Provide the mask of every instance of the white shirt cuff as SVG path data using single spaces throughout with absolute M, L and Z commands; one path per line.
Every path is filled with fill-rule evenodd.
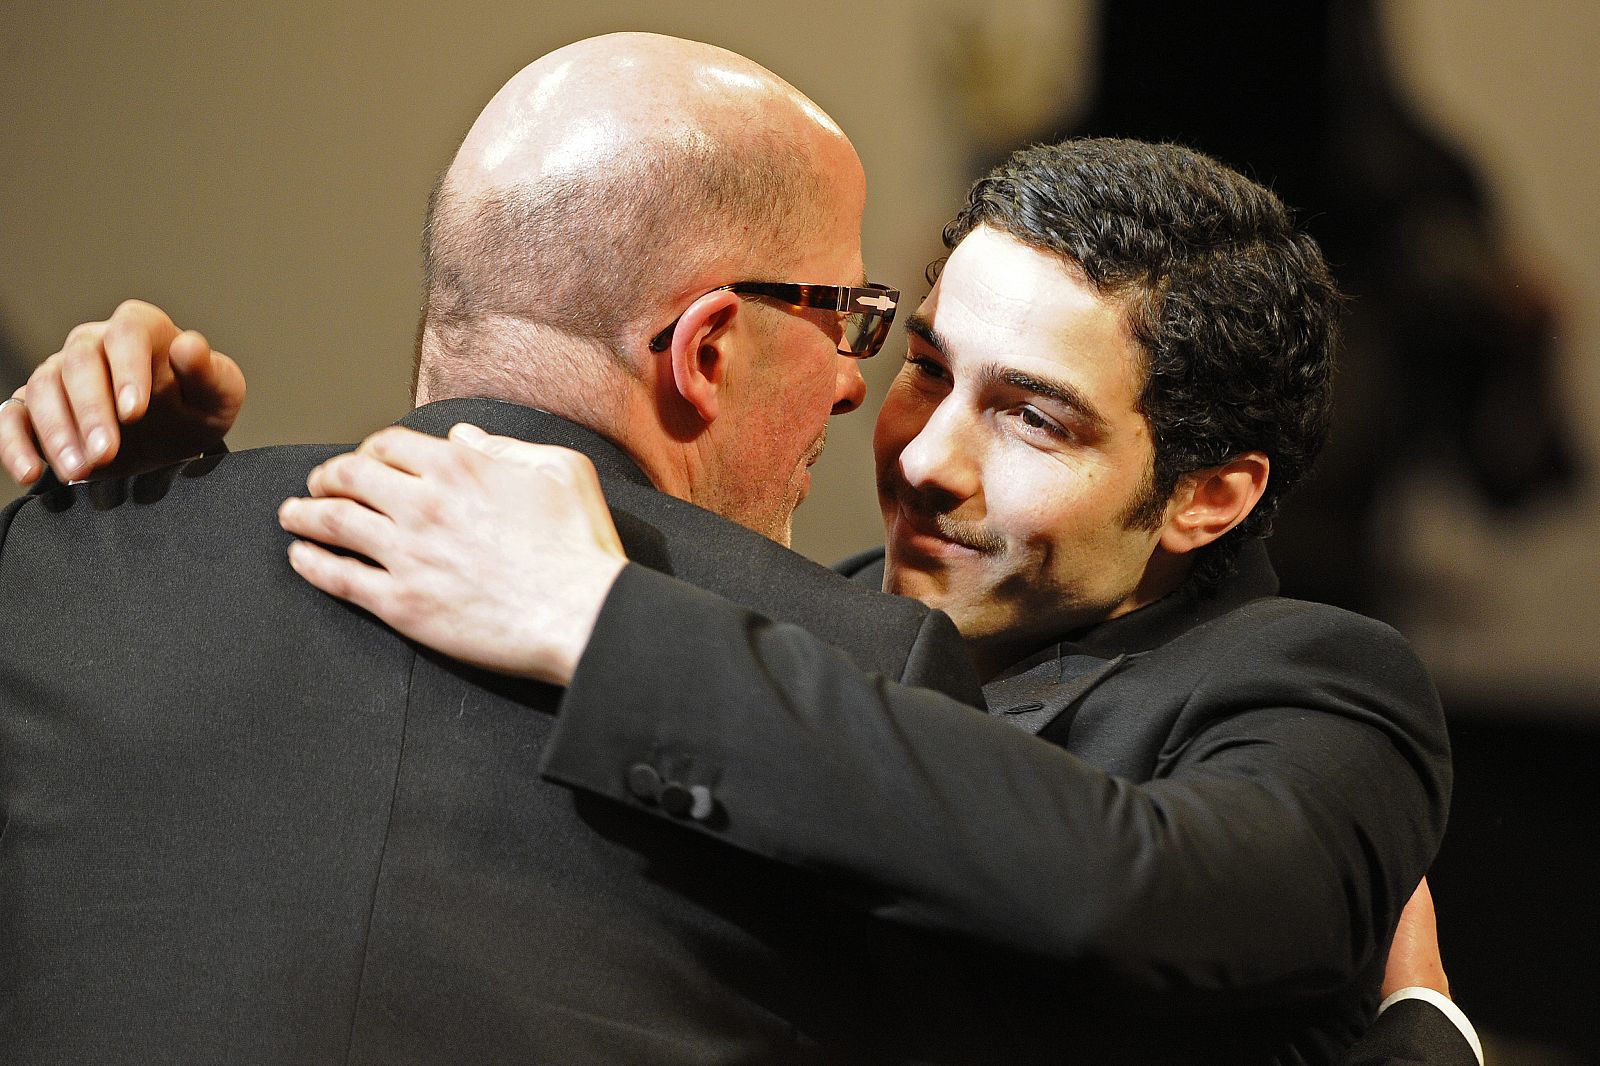
M 1484 1056 L 1480 1040 L 1469 1020 L 1455 1003 L 1435 989 L 1419 986 L 1412 986 L 1399 989 L 1386 998 L 1379 1006 L 1378 1013 L 1382 1013 L 1395 1003 L 1405 999 L 1421 999 L 1437 1007 L 1455 1026 L 1469 1043 L 1480 1066 L 1484 1066 Z

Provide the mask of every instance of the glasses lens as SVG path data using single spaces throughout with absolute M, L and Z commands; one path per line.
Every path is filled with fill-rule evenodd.
M 877 353 L 887 336 L 893 320 L 899 296 L 898 290 L 882 286 L 868 286 L 873 295 L 863 296 L 855 289 L 854 302 L 857 307 L 867 307 L 871 310 L 853 312 L 847 316 L 848 321 L 845 331 L 848 352 L 859 358 L 869 358 Z
M 878 316 L 862 313 L 849 313 L 842 317 L 842 335 L 840 345 L 841 349 L 857 355 L 865 354 L 870 346 Z

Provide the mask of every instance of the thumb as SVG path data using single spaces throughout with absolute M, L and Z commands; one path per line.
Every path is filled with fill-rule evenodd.
M 500 457 L 505 451 L 505 445 L 513 442 L 508 438 L 491 435 L 479 427 L 470 423 L 462 422 L 452 426 L 448 433 L 450 439 L 491 457 Z
M 211 347 L 202 335 L 194 331 L 186 331 L 174 339 L 169 350 L 169 362 L 180 389 L 185 404 L 231 421 L 243 404 L 246 388 L 243 373 L 234 360 Z
M 527 466 L 547 466 L 553 454 L 564 450 L 550 446 L 533 443 L 510 437 L 489 434 L 478 426 L 464 422 L 455 424 L 447 434 L 450 439 L 486 456 Z
M 507 462 L 538 472 L 553 484 L 573 490 L 579 503 L 596 503 L 602 510 L 605 506 L 596 471 L 591 460 L 581 453 L 563 446 L 535 443 L 509 437 L 493 435 L 470 423 L 456 423 L 447 434 L 451 440 L 498 461 Z

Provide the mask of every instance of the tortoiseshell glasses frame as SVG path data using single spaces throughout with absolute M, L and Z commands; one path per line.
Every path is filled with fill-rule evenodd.
M 709 292 L 728 291 L 737 295 L 769 297 L 798 309 L 813 308 L 834 311 L 842 317 L 842 327 L 835 347 L 839 354 L 864 359 L 877 354 L 888 335 L 900 297 L 900 290 L 882 285 L 847 286 L 765 282 L 741 282 L 718 287 Z M 660 352 L 667 350 L 677 324 L 675 320 L 650 341 L 650 350 Z

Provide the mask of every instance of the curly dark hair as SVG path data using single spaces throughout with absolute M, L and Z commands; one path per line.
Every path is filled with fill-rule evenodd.
M 1154 461 L 1146 492 L 1129 516 L 1129 526 L 1153 528 L 1181 476 L 1256 449 L 1270 457 L 1270 475 L 1263 497 L 1239 527 L 1199 552 L 1190 575 L 1197 588 L 1210 590 L 1231 571 L 1242 539 L 1268 535 L 1281 498 L 1305 476 L 1327 436 L 1341 297 L 1314 239 L 1297 229 L 1291 214 L 1272 192 L 1203 154 L 1178 145 L 1088 137 L 1021 149 L 972 186 L 963 210 L 944 228 L 944 242 L 951 250 L 978 225 L 990 226 L 1040 250 L 1059 254 L 1081 269 L 1098 294 L 1123 302 L 1132 333 L 1144 349 L 1146 377 L 1138 403 L 1153 433 Z

